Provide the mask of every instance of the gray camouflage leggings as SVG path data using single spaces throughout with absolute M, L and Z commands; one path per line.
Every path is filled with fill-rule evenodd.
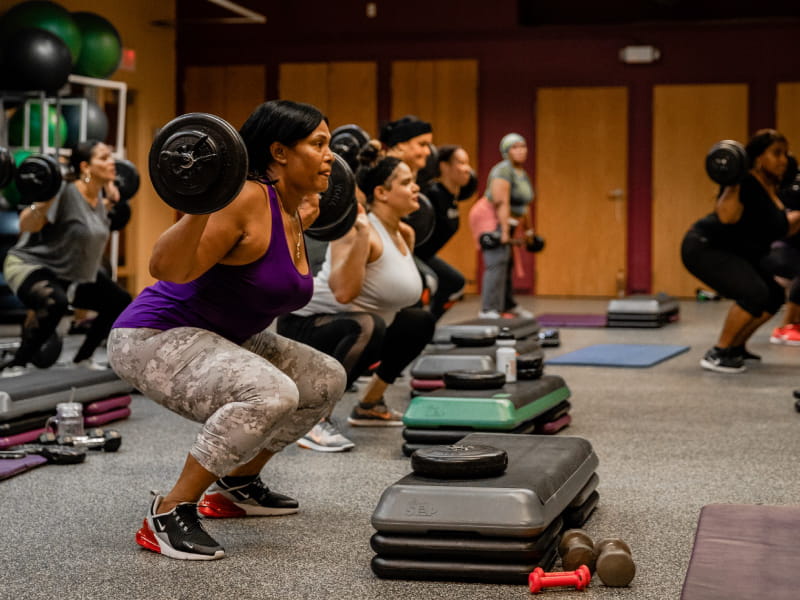
M 306 433 L 344 394 L 346 375 L 343 367 L 333 358 L 308 346 L 266 330 L 253 336 L 240 346 L 215 333 L 199 328 L 180 327 L 163 331 L 149 328 L 119 328 L 111 331 L 107 345 L 109 362 L 117 374 L 155 402 L 187 418 L 204 424 L 189 453 L 207 470 L 220 477 L 255 457 L 262 450 L 277 452 Z

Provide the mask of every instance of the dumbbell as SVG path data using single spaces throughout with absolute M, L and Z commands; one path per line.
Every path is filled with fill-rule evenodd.
M 112 429 L 106 430 L 99 428 L 95 428 L 87 431 L 85 436 L 65 436 L 59 437 L 51 432 L 47 432 L 40 434 L 38 440 L 40 444 L 57 444 L 67 446 L 82 446 L 94 450 L 102 450 L 108 452 L 115 452 L 120 448 L 122 440 L 118 431 Z
M 248 156 L 245 144 L 237 130 L 221 117 L 205 113 L 189 113 L 175 118 L 159 130 L 149 151 L 148 163 L 151 181 L 158 195 L 172 208 L 188 214 L 209 214 L 222 209 L 235 199 L 244 185 L 248 171 Z M 358 212 L 358 205 L 355 196 L 355 176 L 344 158 L 335 153 L 328 188 L 320 196 L 318 217 L 304 233 L 317 240 L 332 241 L 346 234 L 354 225 Z
M 524 245 L 529 252 L 535 253 L 541 251 L 545 245 L 545 241 L 543 237 L 535 234 L 529 230 L 525 234 L 525 239 L 510 239 L 508 245 Z M 481 248 L 487 250 L 495 249 L 501 246 L 499 230 L 498 231 L 486 232 L 480 235 L 478 241 Z
M 583 529 L 570 529 L 564 532 L 558 547 L 558 552 L 562 562 L 562 568 L 567 571 L 574 571 L 581 565 L 586 565 L 590 572 L 594 573 L 597 557 L 597 553 L 594 542 L 588 534 Z
M 732 140 L 723 140 L 714 144 L 707 154 L 705 164 L 707 173 L 711 180 L 722 186 L 727 186 L 739 184 L 749 170 L 749 161 L 744 146 L 739 142 Z
M 635 567 L 630 548 L 625 542 L 617 538 L 606 538 L 595 544 L 595 550 L 597 555 L 596 564 L 596 570 L 597 574 L 606 586 L 617 587 L 627 586 L 633 579 L 635 575 Z
M 582 590 L 587 587 L 591 579 L 591 574 L 589 570 L 585 565 L 581 565 L 575 571 L 567 572 L 547 573 L 538 567 L 530 574 L 528 580 L 530 593 L 538 593 L 541 589 L 549 587 L 568 586 L 574 586 L 578 590 Z

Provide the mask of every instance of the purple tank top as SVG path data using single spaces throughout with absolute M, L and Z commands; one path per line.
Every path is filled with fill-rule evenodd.
M 217 264 L 193 281 L 183 284 L 160 281 L 144 289 L 116 320 L 113 328 L 152 328 L 162 330 L 185 326 L 203 328 L 219 334 L 239 345 L 253 335 L 267 328 L 276 317 L 296 310 L 307 304 L 313 294 L 313 278 L 310 273 L 300 274 L 292 261 L 283 227 L 281 216 L 276 191 L 269 186 L 269 203 L 272 216 L 272 236 L 269 247 L 263 256 L 250 264 L 237 266 Z

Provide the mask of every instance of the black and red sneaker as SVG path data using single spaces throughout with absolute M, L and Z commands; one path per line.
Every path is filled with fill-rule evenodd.
M 136 542 L 142 547 L 175 559 L 186 560 L 213 560 L 223 558 L 225 554 L 224 549 L 203 529 L 197 510 L 197 504 L 187 502 L 179 504 L 167 513 L 158 514 L 155 511 L 163 498 L 156 494 L 142 526 L 136 535 Z
M 258 476 L 248 483 L 236 486 L 228 486 L 223 479 L 217 481 L 204 496 L 198 505 L 198 510 L 202 515 L 213 518 L 259 516 L 274 516 L 298 513 L 299 506 L 296 500 L 285 495 L 270 491 Z

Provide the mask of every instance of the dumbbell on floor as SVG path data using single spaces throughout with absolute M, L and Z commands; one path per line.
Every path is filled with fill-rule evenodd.
M 623 587 L 629 585 L 635 575 L 635 567 L 630 548 L 625 542 L 617 538 L 606 538 L 594 545 L 597 556 L 596 563 L 596 571 L 604 585 L 612 587 Z
M 569 586 L 573 586 L 578 590 L 582 590 L 587 587 L 591 579 L 591 574 L 589 570 L 585 565 L 581 565 L 575 571 L 548 573 L 538 567 L 530 574 L 528 580 L 530 593 L 538 593 L 541 589 L 549 587 Z
M 585 565 L 593 573 L 595 570 L 597 555 L 594 542 L 588 534 L 583 529 L 570 529 L 564 532 L 558 547 L 558 552 L 562 562 L 562 568 L 566 571 L 574 571 L 581 565 Z
M 37 440 L 41 444 L 55 444 L 67 446 L 82 446 L 94 450 L 102 450 L 108 452 L 115 452 L 120 448 L 122 440 L 118 431 L 112 429 L 106 430 L 98 428 L 88 430 L 84 436 L 67 436 L 59 437 L 55 434 L 51 432 L 42 433 Z

